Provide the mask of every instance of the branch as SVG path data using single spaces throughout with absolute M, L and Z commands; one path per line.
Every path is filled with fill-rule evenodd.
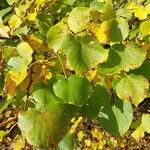
M 14 117 L 5 121 L 1 123 L 0 124 L 0 128 L 4 126 L 5 126 L 11 122 L 16 121 L 17 120 L 17 116 Z

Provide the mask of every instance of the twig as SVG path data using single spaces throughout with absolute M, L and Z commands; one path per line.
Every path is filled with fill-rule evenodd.
M 1 123 L 0 124 L 0 128 L 4 126 L 5 126 L 11 122 L 16 121 L 17 120 L 17 116 L 14 117 L 5 121 Z

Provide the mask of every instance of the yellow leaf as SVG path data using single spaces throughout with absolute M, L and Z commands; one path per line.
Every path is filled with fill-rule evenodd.
M 37 15 L 37 11 L 35 9 L 34 12 L 29 13 L 27 17 L 28 20 L 31 21 L 35 21 Z
M 9 23 L 10 28 L 14 30 L 17 29 L 22 23 L 22 21 L 15 13 L 10 19 L 8 23 Z
M 96 142 L 92 142 L 91 146 L 92 150 L 97 150 L 98 148 L 98 143 Z
M 147 9 L 146 10 L 143 6 L 139 6 L 134 12 L 135 17 L 137 17 L 141 20 L 146 19 L 148 14 Z
M 131 134 L 133 138 L 135 138 L 137 140 L 143 137 L 144 135 L 144 129 L 142 125 L 141 125 Z
M 84 136 L 84 135 L 83 131 L 79 131 L 79 133 L 77 135 L 79 141 L 83 141 L 82 140 Z
M 46 0 L 36 0 L 36 4 L 39 5 L 43 4 Z
M 8 72 L 7 75 L 8 77 L 9 75 L 14 82 L 15 82 L 16 86 L 20 84 L 26 77 L 27 73 L 27 69 L 28 68 L 24 67 L 20 70 L 20 72 L 17 71 L 13 69 Z
M 32 60 L 32 55 L 33 51 L 29 44 L 25 42 L 21 42 L 17 47 L 17 50 L 21 57 L 27 59 L 28 63 L 29 64 Z
M 13 148 L 13 150 L 19 150 L 23 149 L 25 144 L 25 140 L 21 137 L 18 137 L 17 140 L 16 140 L 12 143 L 11 148 Z
M 17 7 L 14 8 L 16 9 L 14 9 L 17 16 L 21 16 L 22 14 L 26 13 L 26 11 L 29 7 L 31 5 L 32 1 L 27 0 L 25 1 L 23 2 L 25 3 L 19 3 L 21 4 L 17 5 Z
M 42 65 L 42 69 L 41 76 L 44 77 L 45 80 L 50 79 L 52 76 L 52 74 L 50 73 L 45 65 Z
M 148 20 L 143 22 L 142 22 L 140 26 L 140 32 L 144 35 L 150 35 L 150 20 Z
M 2 131 L 0 131 L 0 142 L 4 139 L 2 138 L 6 135 L 6 131 L 5 133 L 2 129 Z
M 137 17 L 141 20 L 143 20 L 147 18 L 148 14 L 150 14 L 150 4 L 146 6 L 145 7 L 139 4 L 137 4 L 134 2 L 130 3 L 127 7 L 127 8 L 129 11 L 134 13 L 135 17 Z
M 90 145 L 92 144 L 90 139 L 86 139 L 85 141 L 84 139 L 84 144 L 88 147 L 92 146 Z

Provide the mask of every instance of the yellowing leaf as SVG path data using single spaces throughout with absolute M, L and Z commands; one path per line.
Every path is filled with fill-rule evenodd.
M 121 78 L 121 79 L 117 84 L 115 88 L 116 88 L 116 92 L 119 98 L 123 100 L 127 100 L 132 101 L 132 102 L 135 106 L 139 106 L 137 105 L 142 102 L 148 95 L 149 83 L 147 79 L 143 77 L 144 76 L 130 74 L 129 76 Z
M 34 12 L 29 13 L 27 17 L 28 20 L 31 21 L 35 21 L 37 15 L 37 11 L 35 9 Z
M 150 20 L 148 20 L 143 22 L 142 22 L 140 26 L 140 32 L 144 35 L 150 35 Z
M 22 21 L 18 16 L 14 14 L 10 19 L 8 23 L 9 23 L 10 28 L 14 30 L 18 28 L 22 23 Z
M 17 46 L 17 50 L 21 57 L 22 57 L 28 60 L 28 65 L 32 60 L 32 55 L 33 51 L 29 44 L 25 42 L 22 42 Z
M 89 29 L 92 34 L 97 38 L 100 43 L 105 44 L 108 42 L 109 38 L 109 25 L 107 21 L 103 21 L 100 25 L 100 26 L 94 23 L 92 23 L 89 25 Z

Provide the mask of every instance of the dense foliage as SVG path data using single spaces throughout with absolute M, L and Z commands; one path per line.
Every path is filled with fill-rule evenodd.
M 150 133 L 150 108 L 150 103 L 147 104 L 147 110 L 135 120 L 132 112 L 140 111 L 139 107 L 150 94 L 149 90 L 150 72 L 150 0 L 83 0 L 0 0 L 0 93 L 1 97 L 0 104 L 0 114 L 9 107 L 15 108 L 17 112 L 17 123 L 23 136 L 33 146 L 46 149 L 51 148 L 61 149 L 65 145 L 68 149 L 72 149 L 72 138 L 70 134 L 67 134 L 71 118 L 75 117 L 79 114 L 89 119 L 97 120 L 104 129 L 113 135 L 120 136 L 124 135 L 131 126 L 133 130 L 132 136 L 137 140 L 144 136 L 145 132 Z M 57 146 L 60 141 L 62 142 Z

